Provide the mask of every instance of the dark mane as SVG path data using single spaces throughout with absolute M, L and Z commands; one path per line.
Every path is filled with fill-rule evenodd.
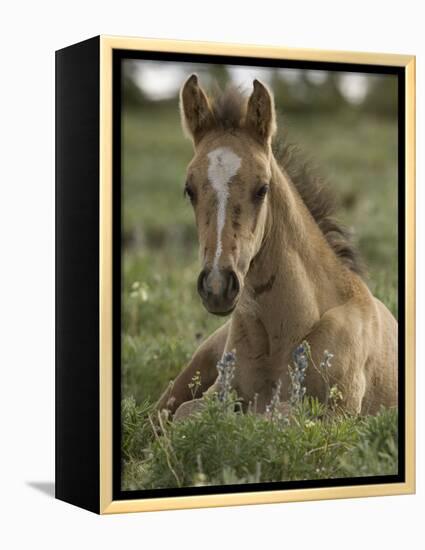
M 246 112 L 247 102 L 247 96 L 241 88 L 234 85 L 228 85 L 222 92 L 216 83 L 215 84 L 211 101 L 211 106 L 215 122 L 221 129 L 238 129 L 242 128 Z
M 335 195 L 313 167 L 310 161 L 306 160 L 298 146 L 281 139 L 276 139 L 273 144 L 273 152 L 278 163 L 290 178 L 306 206 L 322 232 L 328 243 L 345 266 L 359 275 L 364 275 L 364 267 L 358 249 L 353 243 L 351 231 L 333 217 L 338 207 Z
M 298 146 L 291 144 L 285 139 L 279 137 L 274 139 L 273 146 L 273 152 L 280 166 L 290 178 L 306 206 L 322 232 L 328 243 L 344 265 L 357 274 L 362 275 L 364 270 L 360 255 L 352 240 L 352 236 L 349 230 L 341 224 L 333 217 L 336 210 L 336 202 L 334 194 L 312 167 L 310 162 L 305 160 Z M 228 86 L 222 93 L 217 87 L 211 101 L 211 105 L 216 124 L 222 129 L 239 129 L 243 127 L 243 122 L 246 112 L 247 96 L 238 86 Z

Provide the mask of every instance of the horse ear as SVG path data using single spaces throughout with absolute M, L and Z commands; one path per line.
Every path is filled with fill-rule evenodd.
M 196 145 L 203 136 L 211 127 L 213 123 L 213 116 L 208 99 L 206 95 L 198 83 L 198 78 L 196 74 L 192 74 L 186 81 L 182 87 L 180 94 L 180 109 L 183 129 L 190 135 Z
M 258 140 L 263 144 L 268 144 L 276 130 L 275 113 L 274 101 L 271 93 L 265 85 L 256 79 L 252 82 L 254 88 L 248 102 L 245 124 L 246 127 L 254 136 Z

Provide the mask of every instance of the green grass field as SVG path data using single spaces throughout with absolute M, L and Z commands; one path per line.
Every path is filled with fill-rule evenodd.
M 396 469 L 396 414 L 383 411 L 377 422 L 382 422 L 384 436 L 380 437 L 373 419 L 314 418 L 315 431 L 311 432 L 301 423 L 283 427 L 253 416 L 218 414 L 212 402 L 210 411 L 199 418 L 167 427 L 162 440 L 155 439 L 146 417 L 148 405 L 156 400 L 169 381 L 183 368 L 201 340 L 224 321 L 204 311 L 196 292 L 196 280 L 199 270 L 197 258 L 197 241 L 191 206 L 183 197 L 185 169 L 192 155 L 191 143 L 182 136 L 177 106 L 168 104 L 141 110 L 126 110 L 123 117 L 123 222 L 124 226 L 122 370 L 123 416 L 125 424 L 123 446 L 124 470 L 123 487 L 132 488 L 193 484 L 201 476 L 205 483 L 231 483 L 243 480 L 303 479 L 313 477 L 330 477 L 387 473 Z M 341 204 L 340 219 L 355 230 L 356 238 L 368 269 L 368 283 L 372 291 L 397 315 L 397 131 L 395 119 L 367 117 L 354 110 L 337 116 L 304 116 L 288 114 L 279 120 L 279 126 L 312 157 L 335 191 Z M 289 465 L 304 453 L 310 453 L 306 470 L 293 471 Z M 211 449 L 199 436 L 225 442 L 232 433 L 233 442 Z M 245 454 L 259 451 L 256 461 L 246 462 Z M 212 452 L 216 453 L 212 463 L 199 463 Z M 255 449 L 248 445 L 258 437 Z M 323 449 L 319 452 L 310 452 L 316 446 Z

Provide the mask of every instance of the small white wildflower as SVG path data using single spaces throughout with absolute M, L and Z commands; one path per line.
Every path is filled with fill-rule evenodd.
M 327 350 L 325 350 L 324 353 L 324 357 L 322 361 L 320 363 L 320 368 L 325 369 L 327 369 L 331 367 L 331 361 L 334 356 L 334 355 Z

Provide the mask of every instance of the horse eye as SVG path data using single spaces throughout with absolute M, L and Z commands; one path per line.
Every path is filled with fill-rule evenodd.
M 184 189 L 184 196 L 188 196 L 191 202 L 193 203 L 195 199 L 195 192 L 190 186 L 186 185 Z
M 267 193 L 269 189 L 269 185 L 267 184 L 265 184 L 259 188 L 255 193 L 255 199 L 260 200 L 264 198 Z

